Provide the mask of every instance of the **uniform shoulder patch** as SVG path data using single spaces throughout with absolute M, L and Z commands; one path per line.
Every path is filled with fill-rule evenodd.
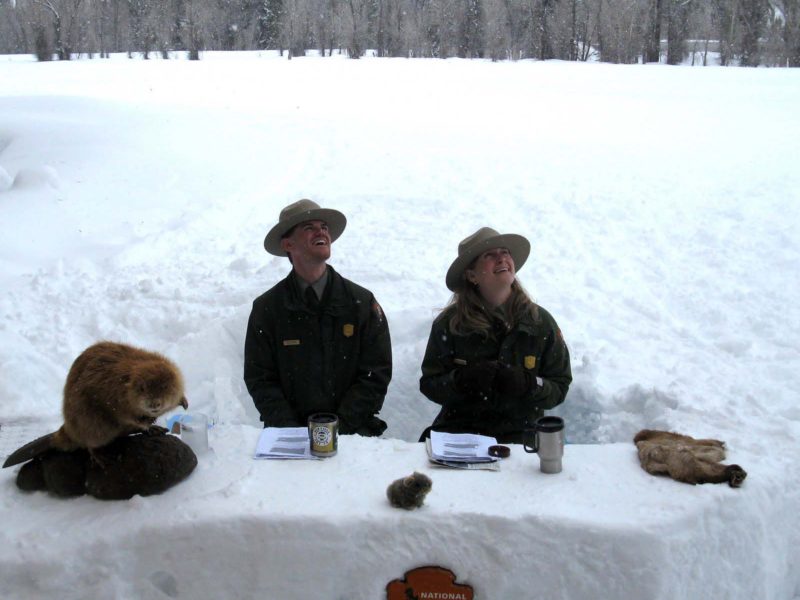
M 564 337 L 560 328 L 556 328 L 556 337 L 558 341 L 563 349 L 567 349 L 567 345 Z
M 382 308 L 381 307 L 378 303 L 377 301 L 373 301 L 372 305 L 372 309 L 374 312 L 379 322 L 383 321 L 384 317 Z

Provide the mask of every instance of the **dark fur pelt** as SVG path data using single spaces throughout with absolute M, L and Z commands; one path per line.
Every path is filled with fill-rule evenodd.
M 423 474 L 415 471 L 413 474 L 396 480 L 389 485 L 387 489 L 387 498 L 392 506 L 409 510 L 421 507 L 426 496 L 432 488 L 432 482 L 430 478 Z
M 138 434 L 119 438 L 99 451 L 103 464 L 97 462 L 85 448 L 72 451 L 49 450 L 23 465 L 17 476 L 17 486 L 24 491 L 45 490 L 58 497 L 80 496 L 85 493 L 104 500 L 128 499 L 135 495 L 147 496 L 161 493 L 185 479 L 197 466 L 197 459 L 192 449 L 175 436 Z
M 649 473 L 655 475 L 666 475 L 680 482 L 695 484 L 727 482 L 731 487 L 740 487 L 748 474 L 738 465 L 725 465 L 720 462 L 725 459 L 724 442 L 713 439 L 695 439 L 689 436 L 670 432 L 654 430 L 641 430 L 634 438 L 642 468 Z

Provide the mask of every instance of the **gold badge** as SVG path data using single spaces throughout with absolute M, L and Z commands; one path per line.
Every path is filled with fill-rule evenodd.
M 536 357 L 532 355 L 528 355 L 524 357 L 524 365 L 526 369 L 531 369 L 535 368 L 536 362 Z
M 287 340 L 283 340 L 283 346 L 299 346 L 300 344 L 300 340 L 298 339 L 289 339 Z
M 344 325 L 343 326 L 343 335 L 348 338 L 353 336 L 354 332 L 354 325 L 349 323 Z

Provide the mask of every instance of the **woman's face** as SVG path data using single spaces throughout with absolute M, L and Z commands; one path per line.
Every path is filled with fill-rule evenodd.
M 513 259 L 507 248 L 498 247 L 489 249 L 479 255 L 472 266 L 466 269 L 465 274 L 468 282 L 476 284 L 480 293 L 485 299 L 490 300 L 487 294 L 494 296 L 498 290 L 509 289 L 515 278 L 515 267 Z

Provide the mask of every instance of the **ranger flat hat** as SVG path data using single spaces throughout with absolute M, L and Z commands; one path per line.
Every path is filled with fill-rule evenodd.
M 452 291 L 457 291 L 462 287 L 464 282 L 462 275 L 471 262 L 483 252 L 490 249 L 500 247 L 508 249 L 514 261 L 515 271 L 519 271 L 526 261 L 530 252 L 530 242 L 522 236 L 517 234 L 500 234 L 492 228 L 483 227 L 460 242 L 458 246 L 458 256 L 448 270 L 446 277 L 446 286 Z
M 326 222 L 328 226 L 331 242 L 335 241 L 344 231 L 346 224 L 346 218 L 343 213 L 333 209 L 323 209 L 314 201 L 307 199 L 302 199 L 281 209 L 278 223 L 269 231 L 264 240 L 264 246 L 267 252 L 276 256 L 286 256 L 286 252 L 281 247 L 281 240 L 284 235 L 297 225 L 303 222 L 314 220 L 320 220 Z

